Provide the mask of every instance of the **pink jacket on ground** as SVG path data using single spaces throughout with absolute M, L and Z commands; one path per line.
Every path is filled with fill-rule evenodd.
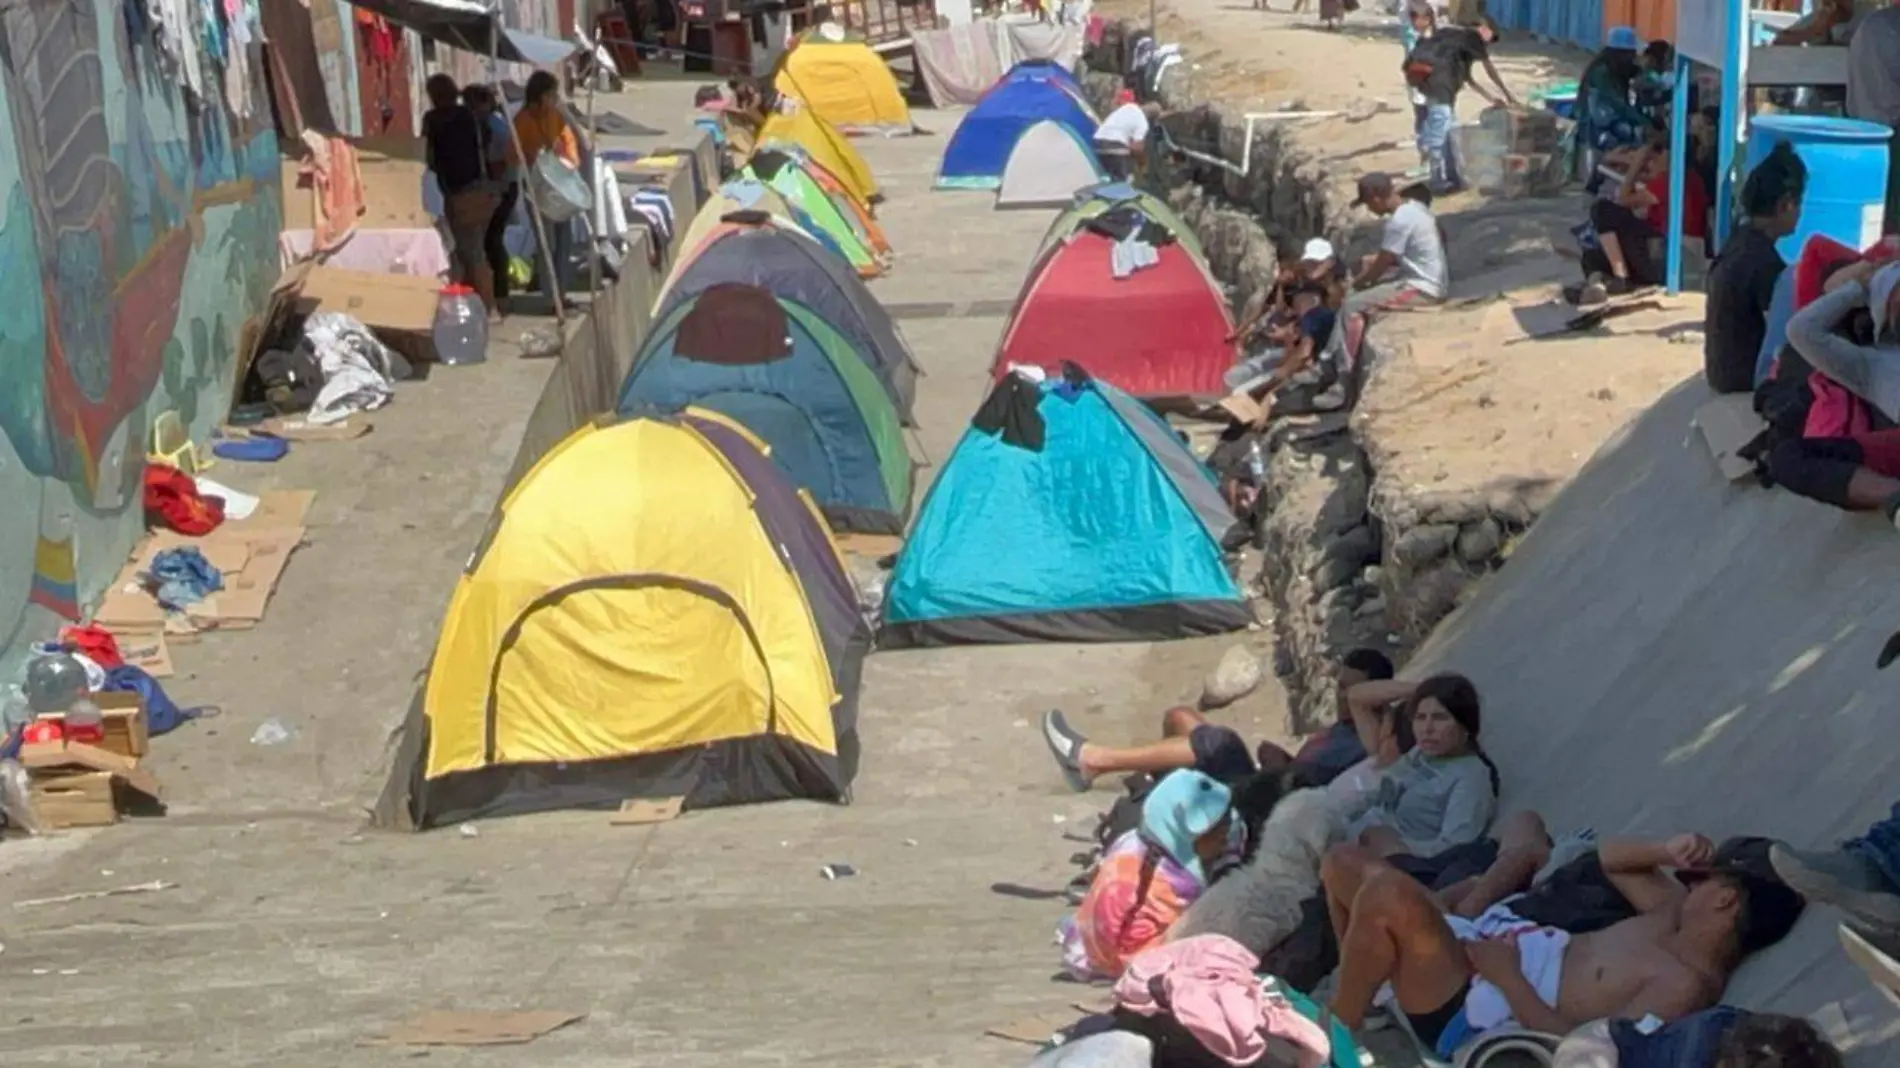
M 1113 989 L 1120 1007 L 1145 1016 L 1168 1013 L 1216 1057 L 1236 1066 L 1251 1065 L 1265 1053 L 1269 1038 L 1278 1037 L 1297 1048 L 1300 1068 L 1320 1068 L 1331 1056 L 1330 1039 L 1323 1030 L 1284 1000 L 1264 993 L 1254 972 L 1259 959 L 1239 943 L 1223 935 L 1203 935 L 1155 946 L 1135 956 Z

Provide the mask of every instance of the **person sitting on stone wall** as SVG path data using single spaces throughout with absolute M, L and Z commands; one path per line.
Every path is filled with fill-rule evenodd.
M 1507 1025 L 1562 1036 L 1595 1019 L 1657 1017 L 1668 1022 L 1716 1005 L 1733 970 L 1750 954 L 1783 939 L 1799 917 L 1805 902 L 1768 867 L 1766 839 L 1735 840 L 1718 850 L 1702 836 L 1682 835 L 1665 842 L 1614 840 L 1603 843 L 1597 855 L 1603 871 L 1639 914 L 1584 935 L 1531 923 L 1490 935 L 1467 921 L 1449 919 L 1419 882 L 1390 865 L 1326 865 L 1321 872 L 1342 954 L 1332 1011 L 1351 1028 L 1362 1027 L 1379 987 L 1390 981 L 1399 1008 L 1422 1043 L 1446 1058 L 1478 1034 Z
M 1389 174 L 1374 172 L 1360 177 L 1355 203 L 1386 219 L 1378 251 L 1364 258 L 1352 280 L 1352 292 L 1342 309 L 1348 314 L 1414 309 L 1444 301 L 1450 286 L 1443 230 L 1430 207 L 1430 192 L 1422 183 L 1400 189 Z
M 1201 711 L 1180 705 L 1164 713 L 1161 740 L 1145 745 L 1116 748 L 1092 742 L 1072 727 L 1059 709 L 1046 712 L 1041 721 L 1042 735 L 1069 786 L 1077 792 L 1087 791 L 1097 777 L 1118 773 L 1146 773 L 1159 776 L 1178 769 L 1192 768 L 1228 784 L 1246 781 L 1263 768 L 1270 770 L 1291 765 L 1308 770 L 1314 785 L 1322 784 L 1367 758 L 1367 748 L 1357 735 L 1350 744 L 1339 735 L 1340 723 L 1320 734 L 1321 744 L 1304 746 L 1296 758 L 1272 743 L 1264 743 L 1253 753 L 1236 729 L 1210 722 Z M 1361 649 L 1347 653 L 1336 672 L 1342 692 L 1370 681 L 1390 679 L 1395 671 L 1389 659 L 1375 650 Z

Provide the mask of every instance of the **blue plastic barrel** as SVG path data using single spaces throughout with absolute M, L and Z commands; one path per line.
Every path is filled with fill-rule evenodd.
M 1782 141 L 1790 142 L 1807 167 L 1807 184 L 1798 230 L 1776 243 L 1783 258 L 1792 264 L 1809 236 L 1818 233 L 1860 250 L 1871 245 L 1881 237 L 1892 131 L 1884 125 L 1864 121 L 1804 115 L 1762 115 L 1752 119 L 1743 168 L 1749 173 Z

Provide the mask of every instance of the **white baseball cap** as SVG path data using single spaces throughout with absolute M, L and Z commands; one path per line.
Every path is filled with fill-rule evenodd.
M 1316 237 L 1308 241 L 1304 246 L 1301 257 L 1303 261 L 1312 262 L 1319 262 L 1334 258 L 1335 254 L 1334 248 L 1330 242 L 1323 238 Z

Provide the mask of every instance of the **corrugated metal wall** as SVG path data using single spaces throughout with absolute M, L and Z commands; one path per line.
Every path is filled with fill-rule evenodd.
M 1604 0 L 1488 0 L 1487 10 L 1504 29 L 1541 34 L 1593 52 L 1601 47 L 1605 26 Z M 1652 3 L 1655 0 L 1631 0 L 1631 2 Z

